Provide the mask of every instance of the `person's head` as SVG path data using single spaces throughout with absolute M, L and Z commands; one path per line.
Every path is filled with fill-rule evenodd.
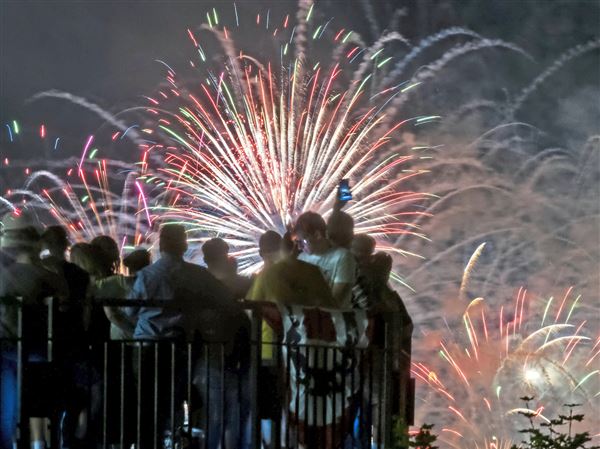
M 387 284 L 392 269 L 393 261 L 392 257 L 386 252 L 379 251 L 371 257 L 370 269 L 371 273 L 371 278 L 373 282 L 376 286 L 383 286 Z
M 282 257 L 291 257 L 296 258 L 299 254 L 299 249 L 297 244 L 294 240 L 291 232 L 289 231 L 284 234 L 281 240 L 280 250 Z
M 320 252 L 329 245 L 326 238 L 327 230 L 327 226 L 322 216 L 315 212 L 309 211 L 300 215 L 297 220 L 294 227 L 294 232 L 303 250 L 310 254 Z
M 40 236 L 36 226 L 36 221 L 34 216 L 27 211 L 16 210 L 6 214 L 2 217 L 0 231 L 0 247 L 4 253 L 12 258 L 26 258 L 32 260 L 37 258 L 40 250 Z
M 177 224 L 166 224 L 161 227 L 159 237 L 159 249 L 162 254 L 167 254 L 175 257 L 182 258 L 188 247 L 187 242 L 187 237 L 184 226 Z
M 350 215 L 341 211 L 334 211 L 329 218 L 327 222 L 327 237 L 334 246 L 338 247 L 349 248 L 352 242 L 354 233 L 354 221 Z
M 85 271 L 91 276 L 97 278 L 101 278 L 106 276 L 107 261 L 106 257 L 100 248 L 84 242 L 73 244 L 70 251 L 70 261 Z
M 275 263 L 279 259 L 280 255 L 281 244 L 282 238 L 277 232 L 270 230 L 262 234 L 259 239 L 259 254 L 263 260 L 265 267 L 267 267 Z
M 364 265 L 369 261 L 375 250 L 376 244 L 375 239 L 371 236 L 367 234 L 356 234 L 352 240 L 351 249 L 352 252 L 359 264 L 360 265 Z
M 203 258 L 205 263 L 209 269 L 227 270 L 229 246 L 222 238 L 213 238 L 206 241 L 202 246 Z
M 120 262 L 120 253 L 117 242 L 109 236 L 105 235 L 97 236 L 89 243 L 100 251 L 98 253 L 100 258 L 98 262 L 103 276 L 110 276 L 119 270 Z
M 58 225 L 50 226 L 42 233 L 41 242 L 42 249 L 48 250 L 51 255 L 64 260 L 66 250 L 69 246 L 69 241 L 66 229 L 62 226 Z
M 123 265 L 127 268 L 130 275 L 133 275 L 151 263 L 151 257 L 149 251 L 145 249 L 138 249 L 133 251 L 125 257 L 123 259 Z

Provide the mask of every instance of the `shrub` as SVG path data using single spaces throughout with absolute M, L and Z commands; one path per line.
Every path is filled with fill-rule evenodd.
M 580 404 L 565 404 L 569 411 L 568 415 L 559 415 L 557 419 L 552 419 L 548 422 L 543 422 L 536 426 L 533 419 L 538 415 L 532 412 L 518 412 L 529 420 L 530 427 L 519 432 L 529 435 L 529 441 L 524 441 L 519 445 L 513 445 L 510 449 L 577 449 L 581 448 L 596 449 L 600 449 L 600 446 L 586 446 L 584 445 L 592 440 L 588 432 L 572 434 L 572 426 L 573 422 L 581 422 L 584 418 L 584 414 L 573 414 L 573 408 Z M 527 409 L 531 410 L 529 402 L 534 398 L 533 397 L 522 397 Z M 556 428 L 568 426 L 567 434 Z

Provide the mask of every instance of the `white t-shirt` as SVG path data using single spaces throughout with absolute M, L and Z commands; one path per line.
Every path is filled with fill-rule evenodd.
M 356 272 L 356 262 L 354 257 L 350 251 L 344 248 L 331 248 L 325 252 L 320 254 L 314 254 L 300 253 L 298 259 L 319 267 L 331 290 L 335 284 L 341 283 L 354 285 Z M 351 308 L 351 291 L 343 302 L 343 308 Z

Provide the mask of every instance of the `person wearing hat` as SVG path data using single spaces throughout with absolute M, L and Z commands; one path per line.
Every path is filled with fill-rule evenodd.
M 40 237 L 36 224 L 35 218 L 29 211 L 17 209 L 3 216 L 0 242 L 3 264 L 0 271 L 0 298 L 18 299 L 25 305 L 42 305 L 45 298 L 52 297 L 62 300 L 68 297 L 68 288 L 65 281 L 59 276 L 43 268 L 39 258 L 40 246 Z M 48 374 L 44 372 L 46 333 L 45 311 L 35 308 L 23 309 L 24 342 L 28 348 L 28 359 L 25 368 L 26 375 L 22 400 L 26 403 L 30 418 L 30 429 L 31 447 L 37 449 L 45 447 L 45 419 L 49 414 L 51 406 L 50 393 L 52 388 L 45 380 Z M 16 306 L 10 304 L 0 307 L 0 338 L 9 339 L 2 343 L 0 351 L 0 444 L 4 447 L 12 447 L 15 440 L 17 403 L 15 394 L 17 367 L 16 348 L 9 340 L 18 337 L 18 311 Z
M 127 269 L 130 276 L 134 276 L 141 270 L 147 266 L 151 264 L 151 257 L 150 252 L 146 249 L 142 248 L 138 248 L 133 251 L 123 258 L 123 264 Z

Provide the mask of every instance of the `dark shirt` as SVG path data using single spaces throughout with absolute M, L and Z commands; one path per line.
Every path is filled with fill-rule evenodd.
M 68 286 L 69 294 L 67 299 L 69 303 L 83 303 L 86 297 L 88 287 L 90 283 L 90 277 L 88 273 L 75 264 L 62 259 L 51 256 L 46 258 L 42 259 L 42 265 L 47 269 L 63 277 Z
M 89 274 L 78 266 L 65 260 L 50 255 L 49 257 L 42 259 L 42 265 L 47 269 L 60 276 L 66 281 L 69 292 L 68 296 L 62 301 L 55 317 L 55 332 L 54 337 L 58 344 L 60 349 L 67 350 L 65 357 L 69 357 L 68 350 L 74 349 L 77 344 L 82 345 L 85 343 L 84 310 L 87 292 L 90 282 L 90 278 Z
M 38 265 L 19 263 L 10 263 L 9 265 L 0 267 L 0 297 L 20 298 L 24 305 L 36 306 L 28 310 L 24 309 L 23 313 L 29 316 L 23 318 L 23 324 L 28 326 L 29 333 L 23 330 L 24 334 L 33 339 L 44 338 L 47 331 L 44 320 L 47 315 L 42 306 L 45 298 L 55 296 L 65 297 L 68 291 L 65 281 L 59 276 Z M 0 338 L 15 338 L 18 333 L 18 307 L 9 305 L 0 307 Z
M 173 307 L 142 307 L 133 312 L 137 318 L 137 324 L 134 333 L 134 339 L 179 338 L 186 334 L 190 338 L 197 329 L 205 329 L 217 319 L 220 323 L 219 327 L 226 328 L 228 324 L 210 313 L 200 313 L 205 310 L 216 310 L 225 311 L 235 309 L 236 305 L 226 287 L 201 266 L 186 262 L 181 259 L 164 253 L 158 261 L 138 272 L 133 288 L 128 298 L 142 300 L 164 300 L 172 302 Z

